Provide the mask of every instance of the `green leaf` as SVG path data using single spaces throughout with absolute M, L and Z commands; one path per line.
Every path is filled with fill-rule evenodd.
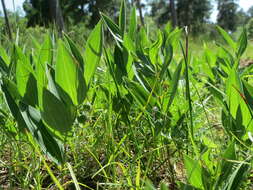
M 163 65 L 162 66 L 160 74 L 160 80 L 163 80 L 164 78 L 164 76 L 168 68 L 168 67 L 170 64 L 172 60 L 173 56 L 173 48 L 169 43 L 169 45 L 165 47 L 165 53 L 166 53 Z
M 27 81 L 25 94 L 24 95 L 22 101 L 23 102 L 29 105 L 34 106 L 34 107 L 38 105 L 38 96 L 37 83 L 35 78 L 33 74 L 30 73 Z
M 20 96 L 24 96 L 24 95 L 26 91 L 27 83 L 29 78 L 30 72 L 30 70 L 26 69 L 26 66 L 25 68 L 24 63 L 18 60 L 16 68 L 16 81 L 19 93 L 22 95 Z
M 133 41 L 134 38 L 135 39 L 137 27 L 137 22 L 136 9 L 134 6 L 131 11 L 130 23 L 129 28 L 129 35 Z
M 47 83 L 46 70 L 47 64 L 51 64 L 52 60 L 52 53 L 53 49 L 51 40 L 49 34 L 41 47 L 39 53 L 38 60 L 34 63 L 36 64 L 35 67 L 37 83 L 38 93 L 38 99 L 39 107 L 42 108 L 42 100 L 43 88 L 46 87 Z
M 198 188 L 192 186 L 188 184 L 184 184 L 183 182 L 178 182 L 180 187 L 179 189 L 182 190 L 199 190 L 201 189 L 196 189 Z
M 0 56 L 7 66 L 11 65 L 10 64 L 10 58 L 6 52 L 6 49 L 1 46 L 0 47 Z
M 92 78 L 95 72 L 99 62 L 102 55 L 103 38 L 103 34 L 102 21 L 100 21 L 91 33 L 87 41 L 85 50 L 85 54 L 84 58 L 85 62 L 84 77 L 87 84 L 88 86 L 91 81 L 91 77 Z
M 235 118 L 236 118 L 236 114 L 238 107 L 239 106 L 242 99 L 239 93 L 237 92 L 243 92 L 243 90 L 240 78 L 238 73 L 235 68 L 232 68 L 228 78 L 226 82 L 226 87 L 227 101 L 231 115 Z
M 119 22 L 119 27 L 122 33 L 123 35 L 125 31 L 126 19 L 126 9 L 125 0 L 122 0 L 121 5 L 120 11 Z
M 136 48 L 135 49 L 135 45 L 132 39 L 129 34 L 124 34 L 124 40 L 123 44 L 125 48 L 129 51 L 135 52 Z
M 15 76 L 18 90 L 22 97 L 24 96 L 27 90 L 27 88 L 30 88 L 27 85 L 30 75 L 31 74 L 33 73 L 33 69 L 29 61 L 29 60 L 23 53 L 19 47 L 15 46 L 15 55 L 17 59 L 16 66 L 16 74 Z
M 235 164 L 227 160 L 236 160 L 235 145 L 235 144 L 233 141 L 228 147 L 222 156 L 222 159 L 220 163 L 219 164 L 218 172 L 217 175 L 218 175 L 216 180 L 215 189 L 219 189 L 228 179 L 228 178 L 232 171 L 234 165 Z
M 66 35 L 64 35 L 67 40 L 68 43 L 71 50 L 72 55 L 74 56 L 77 61 L 79 66 L 81 67 L 82 71 L 84 71 L 84 61 L 82 56 L 80 52 L 74 42 L 65 34 Z
M 72 112 L 70 107 L 65 105 L 65 104 L 49 91 L 48 90 L 44 88 L 43 91 L 43 104 L 42 117 L 43 119 L 46 123 L 48 125 L 52 128 L 62 133 L 66 132 L 71 130 L 72 125 L 74 121 L 73 113 Z
M 153 43 L 149 51 L 149 56 L 152 64 L 153 63 L 155 65 L 157 65 L 159 58 L 159 52 L 163 42 L 163 36 L 161 31 L 158 32 L 158 37 L 157 41 Z
M 5 62 L 1 56 L 0 57 L 0 72 L 3 74 L 7 75 L 9 73 L 9 69 L 7 64 Z
M 171 83 L 169 87 L 169 90 L 168 95 L 170 96 L 169 101 L 166 107 L 167 107 L 167 112 L 174 99 L 177 91 L 179 81 L 182 68 L 182 61 L 177 67 L 176 71 L 174 73 Z
M 122 42 L 123 36 L 123 34 L 118 26 L 107 16 L 102 13 L 101 12 L 101 16 L 107 27 L 110 32 L 116 41 L 117 42 Z
M 253 112 L 253 86 L 249 84 L 249 83 L 243 80 L 243 88 L 245 93 L 244 96 L 245 94 L 245 99 L 247 103 Z
M 237 43 L 237 57 L 240 58 L 243 54 L 245 51 L 247 47 L 247 32 L 245 28 L 244 28 L 241 34 Z
M 162 183 L 160 187 L 160 190 L 169 190 L 166 184 Z
M 21 105 L 21 110 L 13 98 L 11 93 L 9 91 L 8 83 L 4 82 L 5 83 L 1 85 L 2 90 L 4 93 L 6 102 L 12 114 L 16 121 L 17 121 L 20 132 L 24 132 L 24 129 L 27 129 L 30 133 L 31 131 L 32 136 L 36 141 L 42 150 L 44 154 L 45 154 L 53 161 L 58 164 L 61 164 L 63 161 L 63 144 L 56 140 L 48 131 L 45 126 L 42 122 L 40 114 L 40 112 L 31 106 Z
M 156 102 L 154 97 L 146 90 L 140 85 L 138 83 L 131 81 L 126 78 L 123 79 L 125 79 L 126 87 L 132 95 L 137 102 L 142 106 L 145 107 L 147 106 L 149 109 L 149 110 L 153 108 L 154 107 Z
M 187 178 L 190 184 L 197 188 L 204 189 L 203 183 L 202 180 L 202 169 L 200 163 L 199 165 L 199 161 L 194 160 L 186 155 L 184 155 L 184 159 L 185 169 L 186 167 Z
M 236 50 L 236 44 L 232 38 L 231 38 L 227 32 L 220 27 L 218 26 L 216 26 L 219 32 L 222 36 L 223 38 L 232 49 L 233 47 L 233 50 Z
M 8 83 L 4 82 L 1 86 L 1 88 L 4 94 L 5 100 L 6 103 L 12 115 L 15 119 L 16 120 L 18 125 L 19 131 L 24 132 L 24 130 L 26 127 L 25 121 L 24 120 L 22 116 L 18 106 L 13 97 L 13 93 L 12 95 L 8 88 Z M 15 94 L 14 95 L 15 97 Z
M 203 70 L 205 74 L 207 74 L 210 79 L 214 82 L 215 80 L 215 76 L 213 72 L 213 69 L 212 69 L 215 65 L 217 57 L 216 59 L 216 57 L 211 50 L 207 49 L 205 49 L 205 53 L 204 54 L 205 58 L 205 62 L 202 65 Z
M 240 163 L 230 177 L 227 183 L 225 188 L 223 189 L 226 190 L 235 190 L 240 189 L 240 185 L 244 182 L 245 182 L 246 178 L 246 175 L 250 173 L 249 167 L 250 169 L 250 164 L 246 164 L 242 162 L 243 163 Z
M 71 98 L 72 102 L 74 105 L 78 105 L 82 103 L 85 97 L 86 93 L 86 84 L 80 68 L 77 62 L 73 57 L 62 41 L 59 41 L 57 53 L 56 69 L 55 74 L 55 80 L 56 82 L 63 91 L 67 93 L 67 95 Z M 68 102 L 65 97 L 61 97 L 66 100 L 64 102 Z
M 42 122 L 40 112 L 34 108 L 30 106 L 24 106 L 22 109 L 21 113 L 27 126 L 33 137 L 36 141 L 42 150 L 44 154 L 57 164 L 62 164 L 63 162 L 63 152 L 64 148 L 63 147 L 63 143 L 57 140 L 50 133 L 46 127 Z

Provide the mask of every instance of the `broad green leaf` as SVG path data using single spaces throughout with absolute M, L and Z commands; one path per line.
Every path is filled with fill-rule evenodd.
M 26 91 L 27 83 L 29 78 L 30 72 L 31 74 L 30 70 L 29 70 L 25 67 L 24 63 L 19 60 L 17 61 L 16 70 L 16 81 L 19 92 L 22 95 L 20 96 L 24 96 L 24 95 Z
M 128 59 L 127 59 L 129 55 L 128 54 L 128 50 L 127 52 L 124 48 L 124 50 L 122 50 L 117 46 L 116 45 L 114 52 L 114 62 L 116 67 L 115 68 L 114 73 L 115 71 L 115 76 L 118 83 L 119 84 L 123 83 L 122 82 L 123 77 L 126 76 L 127 76 L 127 65 Z
M 235 170 L 230 177 L 226 184 L 226 188 L 225 186 L 224 190 L 236 190 L 240 189 L 240 185 L 246 180 L 246 175 L 250 173 L 249 167 L 250 169 L 250 163 L 246 164 L 242 162 L 243 163 L 241 163 L 237 166 Z
M 156 189 L 152 183 L 151 181 L 147 180 L 145 183 L 145 185 L 144 190 L 156 190 Z
M 3 74 L 7 75 L 9 72 L 10 59 L 6 52 L 4 48 L 0 46 L 0 72 Z
M 26 84 L 26 90 L 24 95 L 22 101 L 23 102 L 29 105 L 34 107 L 38 105 L 38 96 L 37 83 L 35 78 L 33 74 L 30 73 Z
M 98 65 L 102 55 L 103 38 L 103 34 L 102 21 L 100 21 L 91 33 L 87 41 L 85 51 L 84 62 L 85 60 L 84 77 L 87 85 L 89 85 Z
M 149 56 L 152 64 L 153 63 L 154 65 L 158 65 L 156 64 L 160 62 L 158 62 L 159 60 L 159 52 L 163 42 L 163 38 L 162 33 L 160 30 L 158 33 L 158 37 L 157 41 L 153 43 L 149 51 Z
M 74 118 L 70 107 L 65 104 L 55 96 L 49 91 L 48 90 L 44 88 L 43 91 L 43 104 L 42 117 L 43 119 L 46 123 L 48 125 L 52 128 L 62 133 L 66 132 L 71 130 L 72 125 L 74 121 Z
M 176 71 L 175 71 L 170 84 L 168 94 L 170 96 L 168 104 L 165 106 L 167 107 L 166 110 L 168 111 L 170 110 L 168 110 L 174 99 L 176 95 L 177 90 L 179 81 L 182 68 L 182 61 L 177 67 Z
M 17 87 L 19 92 L 22 97 L 24 96 L 27 90 L 27 88 L 30 88 L 27 85 L 28 79 L 29 81 L 30 74 L 34 73 L 33 72 L 33 69 L 29 61 L 29 60 L 23 53 L 19 47 L 15 46 L 16 65 L 16 79 Z
M 129 34 L 125 33 L 127 34 L 124 34 L 124 40 L 123 44 L 125 48 L 129 51 L 135 52 L 136 48 L 135 49 L 135 45 L 132 39 Z
M 166 53 L 165 57 L 164 62 L 161 69 L 160 76 L 160 80 L 163 80 L 164 78 L 164 76 L 172 60 L 173 56 L 173 48 L 169 43 L 169 45 L 165 47 L 165 55 Z
M 129 35 L 133 41 L 135 39 L 137 28 L 137 22 L 136 9 L 134 6 L 131 11 L 130 23 L 129 28 Z
M 205 61 L 202 65 L 202 66 L 204 73 L 208 75 L 209 78 L 213 81 L 215 81 L 215 77 L 212 69 L 215 65 L 216 61 L 216 57 L 212 52 L 211 50 L 207 49 L 205 49 L 205 53 L 204 54 L 206 63 Z
M 243 54 L 245 51 L 247 47 L 247 32 L 245 28 L 244 28 L 241 34 L 237 43 L 237 57 L 240 58 Z
M 46 39 L 42 45 L 39 52 L 38 59 L 35 63 L 36 64 L 35 67 L 37 83 L 38 93 L 38 99 L 39 107 L 42 108 L 42 100 L 43 88 L 46 87 L 47 83 L 46 70 L 46 66 L 47 64 L 51 64 L 52 60 L 52 53 L 53 49 L 51 40 L 49 34 Z
M 221 27 L 217 26 L 217 28 L 219 32 L 223 38 L 232 49 L 233 47 L 233 50 L 236 50 L 236 43 L 234 41 L 225 30 L 224 31 Z
M 148 107 L 150 111 L 155 105 L 156 101 L 154 97 L 140 85 L 138 83 L 131 81 L 126 78 L 125 77 L 126 86 L 129 91 L 137 102 L 142 106 L 144 107 Z
M 29 105 L 34 106 L 38 104 L 38 97 L 36 80 L 33 74 L 33 70 L 30 64 L 25 56 L 23 54 L 24 58 L 23 60 L 19 59 L 17 60 L 16 71 L 16 81 L 18 90 L 23 99 L 22 101 Z
M 119 22 L 119 27 L 122 33 L 123 35 L 125 31 L 126 21 L 126 7 L 125 0 L 122 0 L 121 5 L 120 11 Z
M 80 68 L 76 60 L 66 47 L 62 41 L 60 40 L 58 44 L 57 57 L 55 75 L 55 80 L 58 85 L 59 85 L 60 89 L 64 91 L 71 98 L 72 102 L 74 105 L 78 105 L 82 103 L 85 97 L 86 93 L 86 84 Z M 65 101 L 67 102 L 66 98 Z
M 4 94 L 5 100 L 6 103 L 12 115 L 15 119 L 17 121 L 18 127 L 21 132 L 25 132 L 23 131 L 26 129 L 26 125 L 24 120 L 22 116 L 18 106 L 14 99 L 12 94 L 10 93 L 8 87 L 8 83 L 7 85 L 5 81 L 1 86 L 1 88 Z
M 253 86 L 251 85 L 247 82 L 243 80 L 243 87 L 245 94 L 244 93 L 245 97 L 244 96 L 245 100 L 253 112 Z
M 116 41 L 117 42 L 122 42 L 123 36 L 123 34 L 118 26 L 107 16 L 102 13 L 101 12 L 101 16 L 108 29 Z
M 0 56 L 7 66 L 11 65 L 10 64 L 10 58 L 6 52 L 6 51 L 1 45 L 0 48 Z
M 46 127 L 42 122 L 40 112 L 34 108 L 30 106 L 24 106 L 22 109 L 21 113 L 27 126 L 27 127 L 31 133 L 33 138 L 35 139 L 44 154 L 57 164 L 62 164 L 63 162 L 63 152 L 64 148 L 63 147 L 63 143 L 57 140 L 50 133 Z
M 139 49 L 137 50 L 142 50 L 150 46 L 150 44 L 146 30 L 144 27 L 142 27 L 139 32 L 137 38 L 136 43 L 136 47 Z
M 46 154 L 53 161 L 58 164 L 62 163 L 63 161 L 63 154 L 62 156 L 63 149 L 63 145 L 56 140 L 52 136 L 48 131 L 42 122 L 39 111 L 34 108 L 25 105 L 21 105 L 21 110 L 15 101 L 10 93 L 8 88 L 8 84 L 2 84 L 1 87 L 4 93 L 6 102 L 12 114 L 16 121 L 17 121 L 20 132 L 24 132 L 25 129 L 31 132 L 32 136 L 36 141 L 42 150 L 44 154 Z
M 222 156 L 222 160 L 220 161 L 218 169 L 216 182 L 215 187 L 215 189 L 217 189 L 223 185 L 228 179 L 228 178 L 232 171 L 234 165 L 235 164 L 227 160 L 236 160 L 235 145 L 235 144 L 233 141 L 228 147 L 225 152 L 224 152 Z
M 0 57 L 0 72 L 3 74 L 7 75 L 9 73 L 9 69 L 8 66 L 1 56 Z
M 79 50 L 73 41 L 65 34 L 65 38 L 66 38 L 68 43 L 71 50 L 71 52 L 77 61 L 83 72 L 84 70 L 84 61 L 82 56 Z
M 169 190 L 167 186 L 167 184 L 166 186 L 163 182 L 160 187 L 160 190 Z
M 233 130 L 240 132 L 241 131 L 238 135 L 242 136 L 245 131 L 243 129 L 244 129 L 252 125 L 252 116 L 251 111 L 245 101 L 245 97 L 241 80 L 236 68 L 232 68 L 230 74 L 228 80 L 227 78 L 226 87 L 227 101 L 229 108 L 230 113 L 236 123 L 234 125 L 238 126 Z M 239 127 L 239 122 L 241 126 L 242 127 Z M 240 128 L 243 130 L 238 130 L 239 128 Z
M 173 48 L 176 49 L 178 43 L 182 32 L 182 29 L 179 29 L 177 28 L 175 29 L 171 32 L 170 32 L 165 40 L 166 40 L 165 42 L 165 46 L 172 45 Z
M 239 93 L 237 92 L 243 92 L 241 81 L 238 72 L 235 70 L 237 69 L 231 69 L 231 71 L 228 78 L 226 82 L 226 86 L 227 104 L 228 102 L 230 112 L 233 117 L 236 118 L 236 114 L 238 107 L 239 106 L 242 99 Z
M 197 188 L 204 189 L 203 183 L 202 180 L 202 169 L 200 163 L 199 165 L 199 161 L 194 160 L 188 156 L 186 155 L 184 155 L 184 162 L 186 170 L 188 180 L 191 185 Z

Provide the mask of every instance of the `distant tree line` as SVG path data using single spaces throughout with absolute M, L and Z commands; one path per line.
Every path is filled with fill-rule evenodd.
M 210 19 L 215 3 L 217 6 L 218 11 L 217 20 L 217 24 L 227 30 L 234 32 L 239 25 L 245 25 L 253 16 L 253 7 L 250 8 L 246 14 L 242 9 L 239 9 L 238 0 L 126 0 L 126 4 L 128 7 L 132 6 L 136 6 L 141 24 L 145 25 L 145 17 L 152 17 L 158 25 L 162 25 L 170 21 L 174 27 L 178 26 L 180 27 L 189 26 L 192 32 L 195 33 L 201 32 L 205 29 L 203 26 L 210 23 Z M 101 11 L 114 18 L 118 17 L 121 0 L 25 0 L 23 7 L 27 20 L 27 26 L 32 27 L 38 25 L 47 27 L 55 24 L 60 31 L 64 30 L 66 26 L 75 25 L 81 22 L 86 24 L 89 27 L 94 27 L 100 18 L 100 11 Z M 3 4 L 5 0 L 1 0 Z

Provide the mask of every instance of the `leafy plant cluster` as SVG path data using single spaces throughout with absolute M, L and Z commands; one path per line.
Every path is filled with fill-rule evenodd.
M 187 32 L 177 28 L 173 29 L 169 24 L 162 30 L 157 31 L 156 39 L 150 39 L 148 28 L 142 27 L 138 28 L 135 8 L 132 9 L 129 21 L 129 27 L 126 27 L 126 4 L 122 1 L 118 24 L 102 13 L 100 21 L 89 35 L 84 53 L 66 34 L 61 40 L 48 34 L 42 45 L 34 39 L 35 49 L 31 52 L 14 43 L 9 53 L 0 47 L 1 89 L 5 102 L 0 111 L 0 121 L 7 136 L 18 142 L 24 138 L 39 157 L 55 185 L 60 189 L 65 189 L 63 182 L 53 169 L 56 165 L 63 174 L 66 167 L 69 172 L 76 189 L 85 188 L 91 189 L 96 188 L 79 182 L 81 166 L 84 162 L 88 162 L 89 179 L 96 179 L 101 188 L 118 189 L 195 189 L 209 190 L 214 189 L 230 190 L 251 188 L 250 181 L 252 156 L 253 106 L 252 66 L 245 68 L 241 67 L 240 61 L 247 46 L 247 31 L 243 31 L 238 41 L 234 41 L 221 27 L 216 28 L 228 45 L 219 45 L 216 53 L 206 47 L 202 57 L 192 56 Z M 108 30 L 115 41 L 110 47 L 104 43 L 104 30 Z M 81 160 L 83 154 L 88 154 L 85 161 Z M 49 166 L 48 159 L 55 164 Z M 35 183 L 42 183 L 40 179 Z

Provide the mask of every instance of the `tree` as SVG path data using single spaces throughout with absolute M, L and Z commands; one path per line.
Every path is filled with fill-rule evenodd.
M 9 37 L 10 40 L 12 40 L 12 35 L 11 31 L 8 17 L 6 8 L 4 0 L 1 0 L 2 5 L 4 13 L 5 23 L 6 23 L 6 27 Z
M 191 28 L 194 34 L 202 31 L 202 25 L 207 22 L 210 16 L 211 6 L 211 2 L 208 0 L 190 0 L 192 1 L 184 0 L 178 0 L 177 3 L 177 13 L 179 26 L 187 26 Z
M 179 26 L 183 27 L 184 26 L 189 26 L 192 30 L 194 33 L 201 32 L 203 27 L 201 26 L 205 23 L 208 22 L 209 16 L 210 18 L 211 4 L 210 0 L 190 0 L 192 1 L 186 0 L 150 0 L 151 10 L 151 11 L 150 15 L 155 18 L 158 22 L 158 24 L 164 24 L 168 22 L 168 20 L 171 20 L 174 27 L 178 25 Z
M 143 15 L 142 8 L 141 0 L 136 0 L 136 2 L 139 13 L 141 24 L 144 25 L 145 24 Z
M 51 0 L 49 1 L 50 5 L 50 9 L 51 21 L 52 19 L 55 23 L 60 33 L 63 31 L 64 31 L 64 22 L 61 9 L 60 5 L 59 0 Z
M 241 8 L 238 12 L 237 10 L 236 17 L 237 15 L 236 20 L 236 26 L 245 26 L 247 24 L 251 17 L 242 9 Z
M 162 25 L 167 23 L 170 19 L 171 15 L 169 8 L 169 4 L 164 0 L 159 0 L 157 3 L 157 0 L 153 0 L 149 3 L 151 7 L 151 9 L 150 16 L 152 17 L 157 21 L 158 25 Z
M 178 26 L 177 25 L 177 16 L 175 8 L 175 1 L 174 0 L 170 0 L 170 9 L 172 21 L 173 28 L 174 27 Z
M 26 13 L 26 16 L 28 20 L 28 26 L 33 26 L 37 25 L 44 26 L 48 26 L 54 22 L 61 24 L 63 22 L 60 20 L 64 20 L 67 24 L 70 23 L 76 24 L 80 22 L 84 22 L 88 24 L 88 26 L 93 27 L 96 25 L 100 18 L 100 11 L 113 16 L 116 17 L 120 6 L 120 0 L 51 0 L 25 0 L 23 7 Z M 55 17 L 54 11 L 50 11 L 51 13 L 50 15 L 49 12 L 51 5 L 58 5 L 58 9 L 53 8 L 54 10 L 58 10 L 57 14 L 62 14 L 63 19 L 59 18 L 60 17 Z M 58 21 L 53 18 L 59 19 Z
M 236 29 L 236 25 L 237 13 L 238 5 L 235 0 L 218 0 L 218 19 L 217 17 L 218 25 L 219 25 L 223 28 L 230 31 L 235 31 Z
M 253 6 L 252 6 L 248 9 L 247 13 L 249 17 L 253 17 Z
M 150 14 L 158 23 L 160 25 L 166 24 L 169 20 L 171 20 L 173 27 L 177 26 L 177 16 L 175 0 L 158 0 L 160 1 L 155 0 L 151 0 L 149 4 L 150 4 L 151 8 L 151 10 Z
M 90 0 L 86 5 L 88 8 L 88 14 L 90 15 L 89 24 L 90 27 L 94 27 L 96 25 L 100 18 L 100 12 L 102 12 L 109 15 L 114 18 L 118 16 L 119 15 L 117 15 L 119 11 L 120 5 L 121 0 Z
M 192 15 L 191 11 L 192 13 L 191 9 L 192 11 L 191 5 L 192 7 L 192 2 L 187 0 L 178 0 L 177 3 L 177 10 L 178 22 L 179 26 L 189 26 L 190 24 L 190 20 L 192 20 L 193 13 Z

